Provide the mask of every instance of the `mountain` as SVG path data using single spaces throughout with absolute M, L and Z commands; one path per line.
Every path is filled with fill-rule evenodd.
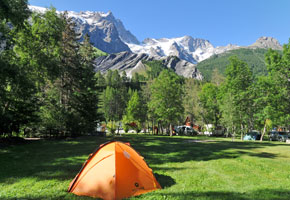
M 278 40 L 272 37 L 267 37 L 263 36 L 265 37 L 260 37 L 256 42 L 249 46 L 251 49 L 251 47 L 254 48 L 261 48 L 266 49 L 271 48 L 275 50 L 281 50 L 283 49 L 281 45 Z
M 182 59 L 195 64 L 208 58 L 213 55 L 222 53 L 229 50 L 240 48 L 235 45 L 230 45 L 223 47 L 214 47 L 208 40 L 186 36 L 177 38 L 145 39 L 141 44 L 138 40 L 130 31 L 126 30 L 121 20 L 115 18 L 111 12 L 103 13 L 105 12 L 93 12 L 89 11 L 79 12 L 68 11 L 68 16 L 74 20 L 77 26 L 76 31 L 83 35 L 87 33 L 90 35 L 91 41 L 95 47 L 107 53 L 118 53 L 124 51 L 131 51 L 136 54 L 145 53 L 158 59 L 167 57 L 168 56 L 176 56 Z M 30 10 L 37 12 L 44 12 L 48 9 L 35 6 L 29 6 Z M 56 11 L 59 13 L 64 13 L 61 11 Z
M 110 69 L 113 70 L 125 71 L 130 78 L 133 74 L 137 72 L 144 71 L 146 67 L 144 66 L 144 62 L 149 61 L 156 60 L 156 58 L 152 57 L 147 54 L 136 54 L 129 52 L 120 52 L 122 53 L 111 54 L 106 56 L 102 56 L 96 59 L 95 64 L 97 71 L 105 72 Z M 162 64 L 175 71 L 179 75 L 186 77 L 190 77 L 195 78 L 201 81 L 203 78 L 200 72 L 197 70 L 196 65 L 186 61 L 174 56 L 169 56 L 161 60 Z
M 204 77 L 204 79 L 210 81 L 212 78 L 212 74 L 214 69 L 217 69 L 219 73 L 225 76 L 225 70 L 227 65 L 229 65 L 229 57 L 234 56 L 234 55 L 248 64 L 248 65 L 252 71 L 254 76 L 265 75 L 267 74 L 267 70 L 265 62 L 265 54 L 267 51 L 267 49 L 259 48 L 241 48 L 234 50 L 228 51 L 222 54 L 212 56 L 212 57 L 197 64 L 197 69 L 201 72 Z
M 190 36 L 183 36 L 185 37 L 173 38 L 168 38 L 154 39 L 148 38 L 143 41 L 142 44 L 133 44 L 127 43 L 132 52 L 139 54 L 140 53 L 145 53 L 154 57 L 160 58 L 168 56 L 176 56 L 182 59 L 195 64 L 204 60 L 215 54 L 219 54 L 229 50 L 240 48 L 235 45 L 230 45 L 223 47 L 215 47 L 207 40 L 198 38 L 194 38 Z
M 68 11 L 68 16 L 74 20 L 76 24 L 76 31 L 83 35 L 88 33 L 94 46 L 104 52 L 112 54 L 98 58 L 96 62 L 97 70 L 106 71 L 106 69 L 115 69 L 124 70 L 130 74 L 133 68 L 137 69 L 142 68 L 142 60 L 162 60 L 166 66 L 173 69 L 178 74 L 188 77 L 195 77 L 199 79 L 202 77 L 196 66 L 207 79 L 211 77 L 211 70 L 218 68 L 222 74 L 227 64 L 228 57 L 235 54 L 243 60 L 247 61 L 254 70 L 254 73 L 265 73 L 264 56 L 264 49 L 270 48 L 281 51 L 282 47 L 276 39 L 271 37 L 260 37 L 256 42 L 249 46 L 239 46 L 230 44 L 226 46 L 222 46 L 214 47 L 208 40 L 186 36 L 174 38 L 160 38 L 162 39 L 147 38 L 141 44 L 138 40 L 130 31 L 126 30 L 121 20 L 115 18 L 111 12 L 90 12 L 92 11 L 78 12 Z M 28 6 L 32 11 L 41 12 L 45 12 L 47 8 L 32 6 Z M 63 13 L 61 10 L 56 12 Z M 221 64 L 218 67 L 217 63 Z
M 225 75 L 225 70 L 227 65 L 229 65 L 229 57 L 234 56 L 234 55 L 248 64 L 252 71 L 254 76 L 265 75 L 267 74 L 267 68 L 265 62 L 265 56 L 267 49 L 271 48 L 280 52 L 282 51 L 282 47 L 278 40 L 272 37 L 267 37 L 263 36 L 263 37 L 258 38 L 256 42 L 249 46 L 242 47 L 232 50 L 227 51 L 221 54 L 217 54 L 197 64 L 197 68 L 202 74 L 206 80 L 211 80 L 213 70 L 216 69 L 223 75 Z
M 68 16 L 72 18 L 76 24 L 76 31 L 84 35 L 88 33 L 90 36 L 91 41 L 95 47 L 107 53 L 116 53 L 124 51 L 130 51 L 130 49 L 126 43 L 139 44 L 139 42 L 134 35 L 129 32 L 131 31 L 126 30 L 123 24 L 120 20 L 115 18 L 111 12 L 106 13 L 102 12 L 90 12 L 92 11 L 78 12 L 68 11 Z M 43 13 L 48 9 L 44 8 L 35 6 L 29 6 L 29 9 L 33 11 Z M 58 11 L 58 13 L 63 13 L 63 11 Z
M 219 46 L 215 47 L 207 40 L 198 38 L 194 38 L 190 36 L 183 36 L 185 37 L 173 38 L 166 38 L 156 39 L 148 38 L 144 40 L 141 44 L 133 44 L 127 43 L 132 52 L 137 53 L 145 53 L 154 57 L 158 58 L 162 58 L 168 56 L 176 56 L 189 62 L 196 64 L 205 60 L 212 56 L 222 54 L 228 51 L 244 48 L 249 49 L 255 49 L 259 48 L 266 49 L 271 48 L 275 50 L 282 50 L 282 47 L 278 41 L 278 40 L 272 37 L 260 37 L 256 42 L 249 46 L 239 46 L 230 44 L 226 46 Z

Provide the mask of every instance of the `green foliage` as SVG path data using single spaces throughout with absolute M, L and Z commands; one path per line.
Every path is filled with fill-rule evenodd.
M 93 47 L 94 53 L 94 57 L 97 58 L 103 56 L 107 56 L 108 54 L 95 47 Z
M 203 85 L 200 94 L 199 92 L 199 97 L 201 105 L 203 109 L 201 113 L 203 117 L 205 122 L 208 124 L 214 124 L 216 127 L 219 123 L 220 113 L 218 103 L 218 93 L 219 91 L 218 86 L 215 85 L 211 83 L 207 83 Z
M 162 61 L 144 61 L 145 68 L 135 72 L 130 82 L 124 70 L 121 76 L 117 70 L 109 70 L 106 75 L 94 72 L 94 61 L 97 57 L 107 55 L 93 47 L 87 34 L 83 37 L 75 32 L 75 24 L 66 13 L 59 16 L 53 6 L 44 13 L 34 13 L 30 16 L 27 6 L 27 1 L 23 0 L 16 1 L 2 0 L 0 4 L 0 42 L 4 48 L 0 53 L 0 135 L 12 135 L 13 132 L 18 133 L 23 130 L 33 129 L 44 134 L 67 135 L 75 135 L 93 132 L 97 123 L 103 119 L 98 108 L 102 107 L 102 114 L 106 121 L 116 122 L 122 120 L 125 124 L 135 122 L 138 126 L 138 130 L 148 122 L 166 127 L 184 121 L 184 116 L 190 116 L 192 120 L 200 125 L 207 123 L 222 124 L 232 133 L 242 133 L 250 129 L 256 128 L 269 127 L 267 122 L 271 121 L 273 126 L 289 127 L 290 115 L 290 44 L 284 45 L 283 52 L 260 49 L 239 49 L 215 56 L 198 64 L 199 69 L 210 83 L 206 83 L 190 79 L 181 78 L 164 66 Z
M 106 82 L 105 77 L 101 73 L 99 70 L 95 75 L 95 80 L 96 78 L 97 85 L 99 89 L 105 88 L 106 84 Z
M 115 135 L 115 132 L 117 128 L 116 123 L 114 121 L 110 121 L 107 123 L 107 127 L 111 135 Z
M 232 128 L 234 133 L 237 129 L 241 134 L 241 139 L 246 129 L 247 126 L 250 126 L 251 122 L 248 120 L 252 119 L 253 111 L 253 98 L 251 94 L 252 80 L 252 73 L 246 63 L 234 56 L 235 57 L 230 57 L 230 65 L 227 66 L 226 71 L 226 78 L 225 82 L 221 85 L 221 89 L 219 93 L 220 102 L 221 106 L 221 112 L 223 113 L 222 120 L 227 126 L 228 124 L 228 129 Z
M 0 18 L 1 20 L 4 19 L 11 22 L 14 25 L 18 26 L 22 26 L 23 21 L 29 17 L 30 13 L 30 12 L 27 5 L 27 0 L 1 0 L 0 3 Z
M 117 70 L 111 71 L 113 70 L 108 70 L 105 79 L 106 84 L 106 88 L 103 92 L 102 99 L 102 110 L 104 114 L 106 121 L 117 121 L 121 120 L 126 108 L 127 101 L 128 98 L 126 84 L 125 80 L 120 76 Z
M 42 14 L 38 13 L 33 13 L 29 22 L 25 21 L 17 28 L 5 29 L 5 25 L 1 23 L 1 29 L 5 35 L 7 47 L 0 53 L 1 72 L 0 79 L 1 85 L 0 106 L 0 111 L 1 127 L 0 134 L 11 133 L 12 131 L 17 132 L 29 126 L 32 126 L 42 133 L 53 133 L 57 135 L 73 135 L 90 132 L 94 130 L 99 117 L 97 112 L 98 102 L 97 85 L 93 62 L 95 58 L 95 51 L 90 42 L 88 36 L 85 36 L 82 44 L 79 43 L 79 35 L 74 32 L 74 23 L 68 18 L 66 14 L 60 17 L 56 13 L 56 9 L 52 8 Z M 17 3 L 25 1 L 14 1 Z
M 163 61 L 152 60 L 154 61 L 147 61 L 143 63 L 147 66 L 146 75 L 149 80 L 152 80 L 158 77 L 161 72 L 165 69 L 167 69 L 167 67 L 161 62 Z
M 250 49 L 243 48 L 239 49 L 233 50 L 219 55 L 215 55 L 210 58 L 203 61 L 197 64 L 197 69 L 201 72 L 205 79 L 205 80 L 209 81 L 212 80 L 212 77 L 214 69 L 217 69 L 220 74 L 225 75 L 226 66 L 230 64 L 229 59 L 230 57 L 235 55 L 241 60 L 247 63 L 251 70 L 255 76 L 266 75 L 267 75 L 267 70 L 265 60 L 264 58 L 267 51 L 266 49 Z
M 160 74 L 153 82 L 151 86 L 151 98 L 149 104 L 149 110 L 151 110 L 157 118 L 157 120 L 168 124 L 172 124 L 178 120 L 183 114 L 184 109 L 182 105 L 182 101 L 183 93 L 181 83 L 180 85 L 181 80 L 178 75 L 168 70 L 163 70 Z
M 202 113 L 203 109 L 200 104 L 199 94 L 201 90 L 202 84 L 200 81 L 190 78 L 185 80 L 185 84 L 183 85 L 184 89 L 184 99 L 183 97 L 184 115 L 182 120 L 181 120 L 183 124 L 185 118 L 189 116 L 193 123 L 201 125 L 204 123 L 203 120 Z
M 7 134 L 11 136 L 13 132 L 19 133 L 22 128 L 37 120 L 37 114 L 39 107 L 39 96 L 37 93 L 37 88 L 35 75 L 35 71 L 29 63 L 22 62 L 21 57 L 12 47 L 17 45 L 17 34 L 22 31 L 21 27 L 23 27 L 23 21 L 27 18 L 29 14 L 26 1 L 11 1 L 6 0 L 0 2 L 0 13 L 1 19 L 0 30 L 1 34 L 0 43 L 5 47 L 0 53 L 0 121 L 1 125 L 0 130 L 0 135 Z M 7 21 L 13 22 L 14 27 L 8 27 L 7 25 Z
M 24 28 L 17 32 L 14 38 L 15 43 L 14 50 L 18 56 L 20 60 L 21 64 L 25 65 L 30 66 L 31 74 L 36 79 L 38 79 L 39 83 L 44 83 L 46 78 L 50 80 L 54 79 L 60 75 L 59 62 L 60 52 L 61 54 L 60 42 L 62 38 L 62 32 L 64 29 L 64 21 L 58 17 L 54 8 L 53 8 L 43 14 L 33 13 L 30 24 L 27 20 L 24 24 Z
M 128 125 L 126 124 L 134 123 L 137 125 L 136 129 L 135 129 L 138 133 L 140 129 L 141 131 L 142 123 L 144 123 L 146 119 L 146 104 L 141 100 L 137 91 L 134 91 L 127 105 L 127 106 L 124 116 L 123 114 L 123 119 L 122 121 L 127 130 L 128 129 Z
M 102 98 L 103 104 L 102 108 L 106 121 L 117 121 L 121 120 L 126 106 L 126 102 L 124 96 L 125 94 L 121 92 L 120 88 L 115 88 L 108 86 L 107 86 L 105 90 L 103 92 Z
M 255 96 L 256 94 L 255 102 L 257 109 L 255 115 L 261 128 L 263 125 L 266 129 L 267 125 L 267 121 L 271 121 L 274 126 L 289 127 L 290 113 L 290 101 L 289 103 L 290 95 L 290 83 L 289 79 L 290 75 L 290 69 L 289 65 L 290 61 L 289 52 L 289 43 L 288 45 L 284 45 L 283 54 L 281 55 L 274 51 L 270 49 L 267 53 L 265 59 L 267 64 L 267 68 L 269 72 L 269 75 L 265 77 L 260 77 L 255 85 Z

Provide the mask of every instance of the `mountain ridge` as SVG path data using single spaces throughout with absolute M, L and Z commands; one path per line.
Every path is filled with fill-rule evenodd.
M 76 12 L 72 11 L 68 11 L 68 15 L 74 19 L 78 27 L 78 31 L 83 35 L 87 33 L 91 36 L 91 40 L 95 47 L 107 53 L 118 53 L 123 51 L 127 51 L 139 54 L 140 53 L 145 53 L 151 56 L 158 58 L 169 56 L 176 56 L 189 62 L 196 64 L 214 55 L 220 54 L 230 50 L 241 48 L 271 48 L 281 50 L 282 47 L 276 38 L 263 36 L 257 39 L 257 41 L 251 45 L 247 46 L 240 46 L 233 44 L 229 44 L 225 46 L 218 46 L 214 47 L 209 40 L 198 38 L 194 38 L 191 36 L 186 35 L 182 37 L 168 38 L 162 38 L 158 39 L 152 38 L 146 38 L 143 42 L 139 42 L 137 38 L 130 31 L 126 29 L 122 21 L 114 17 L 113 13 L 110 11 L 106 13 L 102 12 L 86 11 Z M 46 8 L 34 6 L 28 6 L 32 11 L 44 12 Z M 57 11 L 58 13 L 62 13 L 64 11 Z
M 143 62 L 157 60 L 155 58 L 150 56 L 146 54 L 137 54 L 130 52 L 119 52 L 121 53 L 110 54 L 106 56 L 102 56 L 97 58 L 95 62 L 96 71 L 100 71 L 103 73 L 110 69 L 111 70 L 125 71 L 128 77 L 132 77 L 133 73 L 138 71 L 137 68 L 142 68 Z M 166 67 L 171 69 L 179 75 L 186 77 L 194 78 L 200 80 L 204 79 L 203 78 L 200 72 L 197 70 L 196 65 L 181 59 L 177 57 L 171 56 L 161 59 L 157 59 L 161 61 Z
M 106 53 L 113 54 L 97 59 L 96 64 L 96 70 L 104 71 L 104 69 L 110 69 L 127 70 L 134 68 L 136 65 L 141 66 L 143 60 L 151 59 L 152 60 L 161 60 L 165 62 L 166 66 L 175 70 L 177 74 L 187 77 L 194 77 L 202 80 L 202 76 L 196 68 L 196 64 L 208 59 L 213 56 L 222 54 L 233 50 L 244 49 L 264 49 L 271 48 L 280 50 L 283 48 L 278 41 L 272 37 L 260 37 L 252 45 L 246 46 L 240 46 L 233 44 L 229 44 L 225 46 L 213 46 L 209 40 L 193 37 L 188 35 L 181 37 L 153 39 L 155 38 L 147 38 L 140 43 L 137 38 L 130 31 L 126 29 L 123 23 L 120 19 L 115 18 L 112 12 L 103 13 L 105 12 L 82 11 L 82 12 L 67 11 L 69 17 L 70 17 L 76 22 L 76 31 L 82 34 L 82 35 L 89 34 L 91 41 L 95 47 Z M 47 8 L 32 6 L 28 6 L 32 11 L 39 12 L 46 12 Z M 177 62 L 172 62 L 172 57 L 178 57 L 179 61 Z M 101 59 L 104 65 L 103 67 L 99 65 Z M 57 13 L 62 13 L 65 11 L 57 11 Z M 115 63 L 118 59 L 120 63 Z

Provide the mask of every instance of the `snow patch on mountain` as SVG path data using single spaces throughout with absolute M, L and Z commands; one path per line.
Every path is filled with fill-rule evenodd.
M 36 6 L 28 5 L 28 7 L 32 12 L 45 13 L 47 10 L 47 8 Z
M 130 31 L 126 30 L 122 22 L 114 17 L 111 11 L 107 12 L 108 13 L 103 12 L 83 11 L 81 12 L 67 11 L 67 15 L 76 23 L 76 31 L 80 32 L 82 35 L 89 34 L 91 38 L 91 42 L 95 45 L 94 46 L 105 52 L 110 53 L 116 53 L 124 51 L 130 51 L 130 49 L 125 43 L 139 44 L 139 42 L 136 38 Z M 48 8 L 44 8 L 36 6 L 29 6 L 30 10 L 34 12 L 44 13 Z M 65 11 L 57 11 L 57 13 L 61 14 Z
M 148 38 L 143 41 L 142 44 L 138 44 L 126 43 L 129 47 L 131 51 L 138 54 L 143 53 L 147 54 L 156 58 L 160 58 L 170 56 L 176 56 L 187 61 L 195 64 L 204 60 L 210 57 L 215 54 L 219 54 L 229 50 L 240 48 L 236 45 L 228 45 L 224 47 L 215 47 L 207 40 L 196 38 L 189 36 L 183 36 L 185 37 L 170 38 L 166 38 L 156 39 Z

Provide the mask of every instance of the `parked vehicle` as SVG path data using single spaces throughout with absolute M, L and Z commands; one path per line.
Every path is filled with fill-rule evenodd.
M 286 142 L 286 141 L 289 137 L 288 133 L 289 135 L 289 133 L 282 131 L 271 131 L 269 135 L 270 142 L 271 141 L 277 141 Z
M 199 134 L 190 126 L 186 126 L 184 125 L 182 126 L 178 126 L 175 128 L 175 132 L 179 135 L 195 135 Z
M 225 128 L 221 126 L 218 125 L 216 128 L 213 124 L 205 124 L 204 126 L 204 130 L 203 134 L 209 136 L 223 136 L 225 132 Z
M 253 131 L 246 133 L 243 139 L 244 140 L 260 140 L 261 136 L 261 133 L 257 131 L 253 130 Z

